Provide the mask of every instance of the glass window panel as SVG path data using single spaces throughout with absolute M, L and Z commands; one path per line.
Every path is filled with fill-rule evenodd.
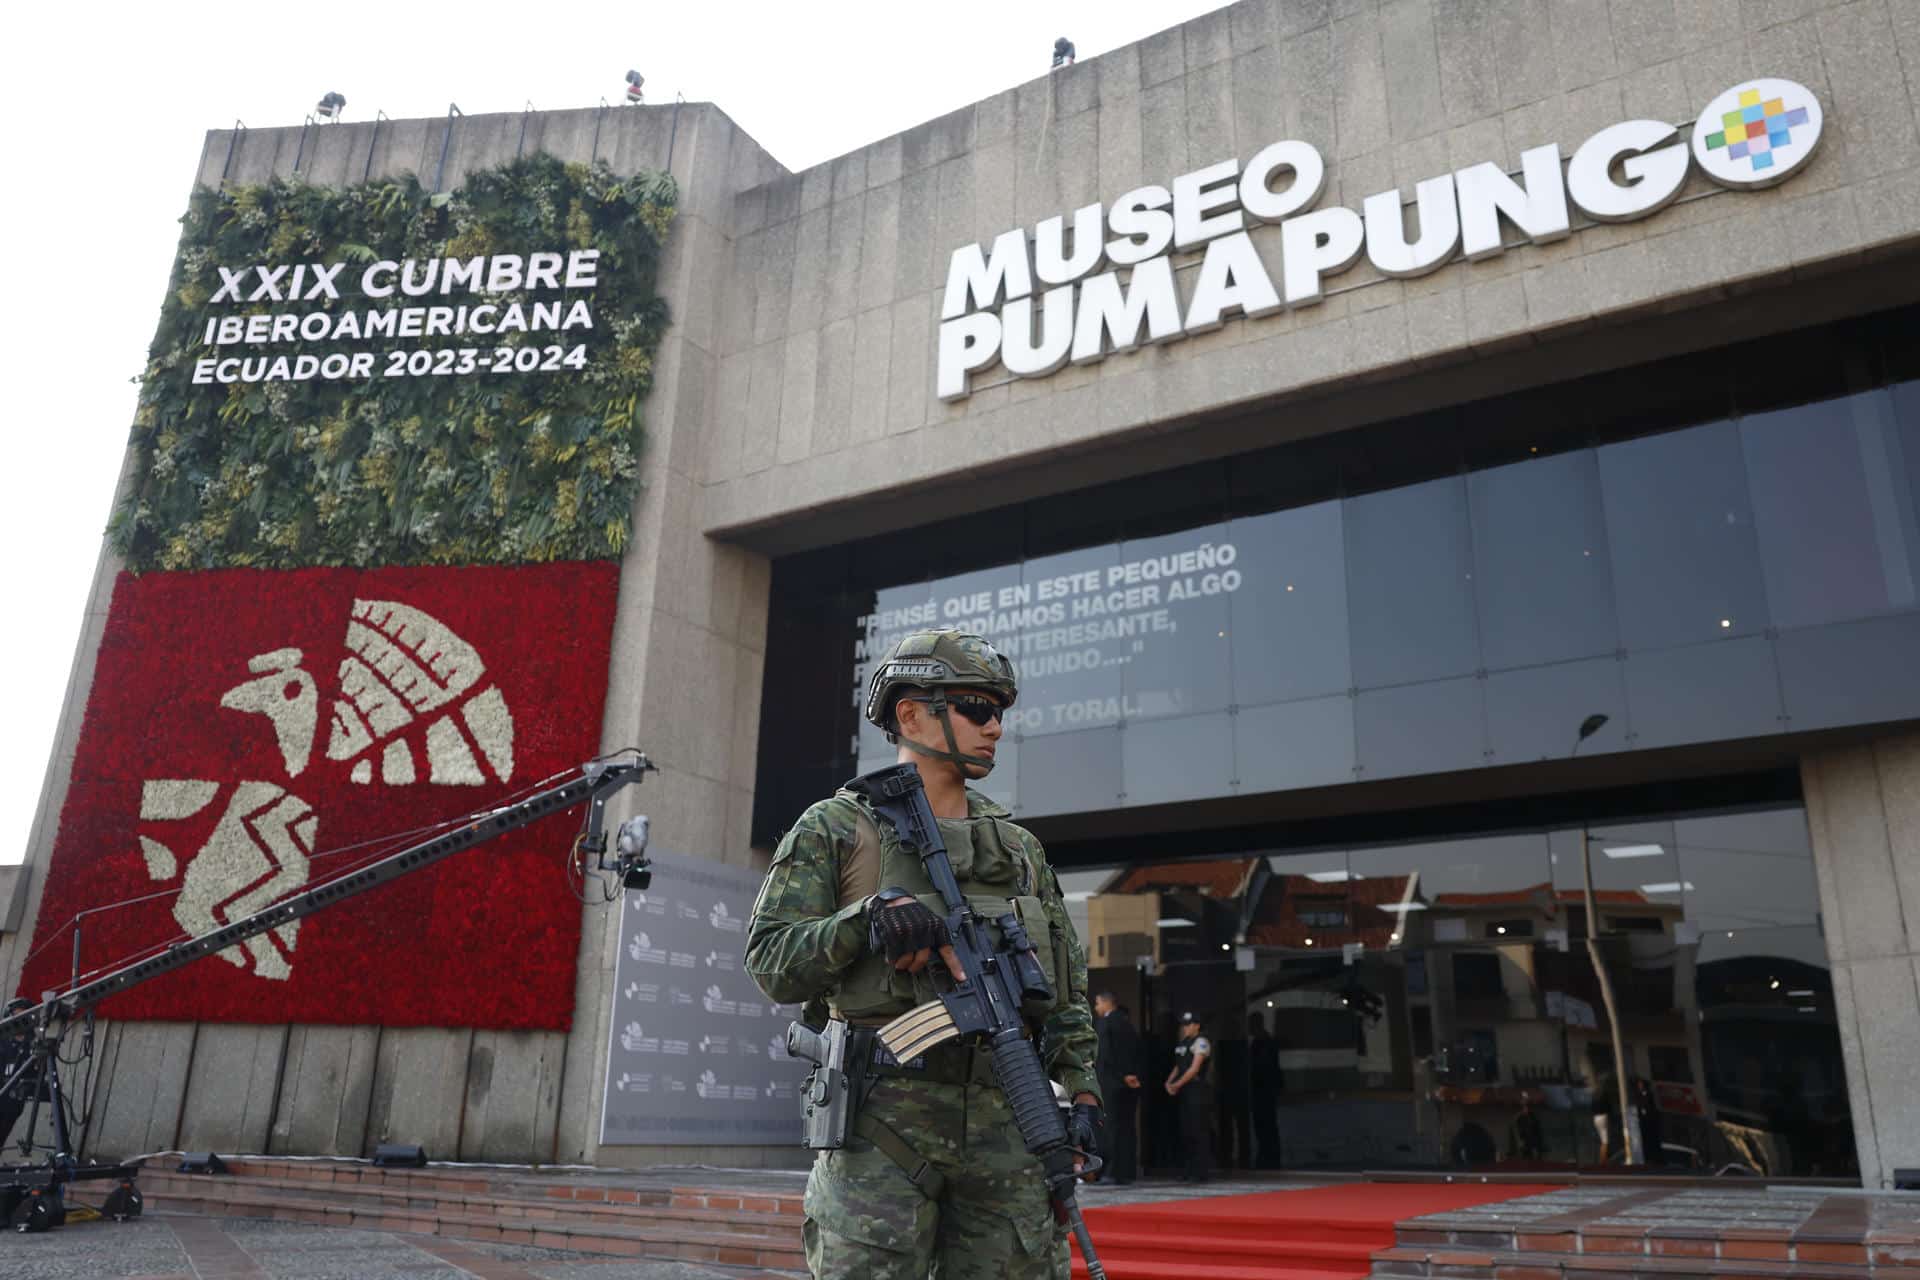
M 1412 774 L 1442 772 L 1472 768 L 1484 765 L 1483 698 L 1484 682 L 1472 677 L 1360 692 L 1355 705 L 1356 737 L 1361 779 L 1368 780 Z
M 1119 544 L 1111 544 L 1032 559 L 1022 566 L 1023 606 L 1043 611 L 1037 624 L 1022 636 L 1013 657 L 1021 677 L 1021 694 L 1017 717 L 1019 730 L 1026 739 L 1116 722 L 1121 718 L 1121 663 L 1132 642 L 1106 642 L 1092 635 L 1087 602 L 1106 591 L 1107 570 L 1121 561 Z M 1162 644 L 1174 638 L 1169 633 L 1149 638 Z
M 1233 719 L 1225 711 L 1197 716 L 1128 722 L 1122 735 L 1123 804 L 1138 806 L 1230 794 L 1233 760 Z
M 1920 380 L 1897 383 L 1887 391 L 1896 425 L 1889 436 L 1891 453 L 1896 456 L 1896 464 L 1892 469 L 1897 479 L 1903 477 L 1905 484 L 1896 483 L 1895 499 L 1901 506 L 1903 524 L 1906 530 L 1910 561 L 1920 567 Z
M 1445 940 L 1435 934 L 1482 937 L 1486 930 L 1475 925 L 1435 927 L 1440 919 L 1503 919 L 1551 904 L 1547 890 L 1551 877 L 1548 846 L 1544 835 L 1532 833 L 1413 844 L 1353 851 L 1349 859 L 1351 870 L 1369 887 L 1363 891 L 1383 916 L 1407 922 L 1402 941 L 1426 945 Z
M 1255 793 L 1353 782 L 1355 760 L 1353 698 L 1341 695 L 1242 709 L 1233 717 L 1235 772 L 1241 793 Z
M 1430 679 L 1471 672 L 1480 667 L 1472 598 L 1472 556 L 1464 478 L 1452 477 L 1351 499 L 1345 503 L 1349 600 L 1355 683 L 1363 688 Z
M 1856 1169 L 1827 949 L 1819 927 L 1817 883 L 1804 811 L 1798 808 L 1678 820 L 1675 825 L 1683 876 L 1691 885 L 1687 899 L 1701 1063 L 1699 1089 L 1712 1113 L 1743 1128 L 1748 1162 L 1775 1176 L 1851 1176 Z
M 1086 622 L 1118 633 L 1096 642 L 1104 659 L 1118 664 L 1126 718 L 1132 720 L 1222 710 L 1231 703 L 1228 586 L 1242 578 L 1239 566 L 1199 568 L 1197 556 L 1203 546 L 1211 553 L 1226 540 L 1226 525 L 1212 524 L 1178 534 L 1131 540 L 1121 544 L 1119 566 L 1128 575 L 1117 582 L 1108 578 L 1100 591 L 1075 604 L 1086 611 Z
M 1685 890 L 1672 822 L 1605 821 L 1594 824 L 1584 832 L 1588 842 L 1588 859 L 1583 868 L 1580 830 L 1555 831 L 1549 841 L 1553 881 L 1565 907 L 1579 916 L 1568 924 L 1573 937 L 1583 937 L 1585 877 L 1590 870 L 1604 932 L 1623 931 L 1627 920 L 1657 915 L 1667 920 L 1667 927 L 1680 918 Z
M 1474 588 L 1479 610 L 1481 647 L 1486 668 L 1497 669 L 1613 652 L 1619 643 L 1614 617 L 1596 454 L 1585 450 L 1474 473 L 1469 479 L 1475 554 Z
M 1107 810 L 1119 803 L 1121 786 L 1121 732 L 1117 726 L 1069 733 L 1054 734 L 1021 743 L 1018 785 L 1025 816 Z
M 1768 621 L 1737 430 L 1727 422 L 1607 446 L 1598 453 L 1622 642 L 1631 651 L 1764 631 Z
M 1699 1059 L 1697 1019 L 1693 1015 L 1684 880 L 1671 821 L 1609 821 L 1585 829 L 1552 833 L 1554 883 L 1566 943 L 1553 964 L 1575 1087 L 1597 1094 L 1610 1119 L 1606 1141 L 1610 1160 L 1618 1161 L 1624 1145 L 1618 1100 L 1621 1062 L 1643 1120 L 1648 1164 L 1660 1161 L 1663 1143 L 1680 1137 L 1678 1121 L 1670 1134 L 1663 1119 L 1646 1119 L 1655 1110 L 1650 1083 L 1643 1094 L 1633 1083 L 1660 1075 L 1689 1074 Z M 1606 983 L 1596 968 L 1589 942 L 1585 886 L 1590 873 L 1598 913 L 1597 943 Z M 1591 1129 L 1584 1136 L 1597 1160 L 1599 1134 Z M 1609 984 L 1618 1021 L 1608 1011 L 1606 991 Z
M 1722 944 L 1714 934 L 1701 944 L 1696 963 L 1696 990 L 1706 1110 L 1741 1140 L 1729 1154 L 1767 1177 L 1822 1176 L 1856 1180 L 1858 1172 L 1832 986 L 1818 930 L 1804 927 L 1740 932 L 1733 942 Z
M 1238 553 L 1233 567 L 1241 573 L 1241 584 L 1230 598 L 1230 628 L 1234 701 L 1242 708 L 1292 698 L 1344 691 L 1353 686 L 1348 630 L 1348 609 L 1342 503 L 1326 502 L 1231 522 L 1226 533 Z
M 1865 724 L 1920 717 L 1920 614 L 1907 614 L 1782 632 L 1775 642 L 1789 723 L 1795 731 L 1845 724 Z
M 1638 749 L 1764 735 L 1782 731 L 1779 687 L 1771 645 L 1764 637 L 1755 636 L 1720 643 L 1651 652 L 1630 652 L 1624 665 L 1634 747 Z
M 1790 627 L 1870 615 L 1915 604 L 1915 575 L 1896 491 L 1891 402 L 1882 391 L 1751 416 L 1740 423 L 1771 618 L 1777 626 Z
M 1605 714 L 1609 721 L 1578 748 L 1583 756 L 1626 750 L 1627 717 L 1621 662 L 1609 657 L 1490 674 L 1486 682 L 1487 721 L 1491 752 L 1487 762 L 1494 765 L 1563 758 L 1572 755 L 1582 723 L 1592 714 Z
M 1812 927 L 1819 923 L 1818 886 L 1804 810 L 1797 808 L 1746 814 L 1680 819 L 1673 824 L 1682 877 L 1690 886 L 1687 895 L 1688 917 L 1704 934 L 1720 934 L 1719 939 L 1703 938 L 1703 957 L 1709 944 L 1715 956 L 1733 952 L 1720 944 L 1738 941 L 1742 930 Z

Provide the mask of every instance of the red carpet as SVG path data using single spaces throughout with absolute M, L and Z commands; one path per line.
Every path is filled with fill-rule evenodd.
M 1339 1186 L 1167 1202 L 1096 1207 L 1084 1211 L 1091 1237 L 1111 1280 L 1352 1280 L 1370 1273 L 1372 1252 L 1395 1244 L 1394 1225 L 1404 1219 L 1555 1190 L 1552 1186 L 1401 1183 L 1353 1183 Z M 1075 1249 L 1073 1275 L 1086 1276 L 1085 1266 Z

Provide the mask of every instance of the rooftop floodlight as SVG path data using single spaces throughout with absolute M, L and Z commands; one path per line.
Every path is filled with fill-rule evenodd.
M 637 70 L 629 70 L 625 76 L 626 86 L 626 101 L 631 105 L 637 105 L 643 102 L 643 91 L 644 77 Z
M 1063 35 L 1054 42 L 1052 57 L 1052 67 L 1056 69 L 1073 64 L 1076 56 L 1075 47 L 1072 41 Z
M 340 113 L 346 104 L 345 97 L 337 92 L 329 91 L 320 99 L 315 109 L 315 114 L 325 121 L 337 121 Z

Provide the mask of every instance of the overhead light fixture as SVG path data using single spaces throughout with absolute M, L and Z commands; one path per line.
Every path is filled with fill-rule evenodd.
M 1057 69 L 1074 64 L 1076 57 L 1076 51 L 1073 42 L 1063 35 L 1054 42 L 1052 53 L 1052 68 Z
M 1157 927 L 1164 928 L 1192 927 L 1195 922 L 1183 918 L 1175 917 L 1166 917 L 1156 920 Z
M 1664 847 L 1657 843 L 1605 847 L 1602 850 L 1607 858 L 1618 860 L 1662 856 L 1665 852 Z
M 1064 902 L 1086 902 L 1096 895 L 1096 891 L 1088 890 L 1069 891 L 1062 895 Z
M 1311 947 L 1314 945 L 1314 941 L 1311 937 L 1304 939 L 1304 945 L 1307 947 Z
M 1396 943 L 1401 941 L 1401 935 L 1399 932 L 1395 932 L 1390 935 L 1390 942 Z
M 1266 1008 L 1274 1008 L 1274 1001 L 1270 999 L 1266 1001 Z
M 1498 935 L 1505 935 L 1508 931 L 1506 925 L 1497 925 L 1495 930 Z
M 644 77 L 636 70 L 629 70 L 625 75 L 626 88 L 625 93 L 627 104 L 634 105 L 642 104 L 643 94 Z
M 1316 883 L 1339 883 L 1364 879 L 1364 877 L 1346 870 L 1334 870 L 1307 873 L 1306 878 Z
M 1732 620 L 1728 618 L 1722 618 L 1719 623 L 1720 627 L 1723 629 L 1729 629 L 1732 625 Z
M 1422 902 L 1412 901 L 1380 904 L 1377 909 L 1386 912 L 1398 914 L 1428 910 L 1428 905 Z
M 329 91 L 319 100 L 314 113 L 323 120 L 332 121 L 337 120 L 340 112 L 346 104 L 345 97 L 337 92 Z
M 1788 990 L 1787 995 L 1791 998 L 1815 998 L 1816 992 L 1811 989 L 1800 989 L 1798 990 Z
M 1776 977 L 1769 980 L 1769 990 L 1778 990 L 1781 985 L 1780 980 Z
M 1638 887 L 1641 893 L 1652 895 L 1691 892 L 1696 888 L 1692 882 L 1682 881 L 1643 884 Z

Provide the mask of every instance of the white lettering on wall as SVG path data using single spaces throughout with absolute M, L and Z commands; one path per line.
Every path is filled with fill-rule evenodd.
M 1696 163 L 1714 181 L 1734 190 L 1772 184 L 1805 163 L 1821 135 L 1820 105 L 1803 87 L 1784 80 L 1756 80 L 1722 94 L 1689 143 L 1671 123 L 1636 119 L 1600 129 L 1564 161 L 1557 142 L 1526 149 L 1515 176 L 1489 160 L 1415 183 L 1410 210 L 1398 188 L 1364 197 L 1359 212 L 1339 205 L 1313 210 L 1328 177 L 1324 157 L 1309 142 L 1282 139 L 1258 150 L 1246 163 L 1225 159 L 1075 211 L 1043 221 L 952 252 L 941 314 L 936 390 L 943 401 L 967 396 L 975 375 L 1002 363 L 1011 376 L 1032 377 L 1216 328 L 1236 314 L 1251 318 L 1322 301 L 1326 279 L 1348 269 L 1364 254 L 1382 275 L 1405 278 L 1429 273 L 1462 256 L 1474 261 L 1504 252 L 1514 231 L 1526 242 L 1546 244 L 1572 233 L 1571 209 L 1598 223 L 1646 218 L 1674 201 Z M 392 291 L 393 263 L 369 267 L 363 289 Z M 222 292 L 297 286 L 224 277 Z M 1184 305 L 1175 267 L 1193 269 Z M 1254 235 L 1261 224 L 1278 224 L 1278 237 Z M 451 262 L 441 269 L 442 288 L 455 271 Z

